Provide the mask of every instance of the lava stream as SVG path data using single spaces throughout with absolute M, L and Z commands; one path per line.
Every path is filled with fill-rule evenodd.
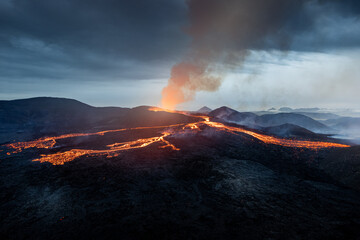
M 168 129 L 172 129 L 172 131 L 163 131 L 162 135 L 148 138 L 141 138 L 136 140 L 119 143 L 115 143 L 105 146 L 108 148 L 103 150 L 83 149 L 72 149 L 67 151 L 50 154 L 42 154 L 40 158 L 34 160 L 32 161 L 49 162 L 55 165 L 61 165 L 82 156 L 96 156 L 105 155 L 108 157 L 114 157 L 121 151 L 133 149 L 143 148 L 158 142 L 163 144 L 159 148 L 170 148 L 173 150 L 181 150 L 167 140 L 165 138 L 175 134 L 180 134 L 186 131 L 202 132 L 199 126 L 204 124 L 219 131 L 223 131 L 235 134 L 240 132 L 251 136 L 267 144 L 272 144 L 290 147 L 316 149 L 336 147 L 349 147 L 349 145 L 329 142 L 323 142 L 299 140 L 287 139 L 262 134 L 239 127 L 228 126 L 222 123 L 210 121 L 209 117 L 207 116 L 194 115 L 187 112 L 184 112 L 165 110 L 157 108 L 151 108 L 150 111 L 165 111 L 183 114 L 189 116 L 201 118 L 201 121 L 187 124 L 178 124 L 163 126 L 127 128 L 90 133 L 80 133 L 68 134 L 52 137 L 47 137 L 32 141 L 12 143 L 4 146 L 15 150 L 11 153 L 16 153 L 20 152 L 24 149 L 31 148 L 35 148 L 46 149 L 53 148 L 59 139 L 99 135 L 103 136 L 107 133 L 111 133 L 131 130 L 154 129 L 164 128 Z
M 351 147 L 348 145 L 342 144 L 329 142 L 313 141 L 300 140 L 288 139 L 281 138 L 267 135 L 258 133 L 238 127 L 235 127 L 227 126 L 221 123 L 208 121 L 203 122 L 209 126 L 210 126 L 215 128 L 233 133 L 236 132 L 240 132 L 252 136 L 261 141 L 268 144 L 272 144 L 279 145 L 287 147 L 292 147 L 303 148 L 316 149 L 336 147 Z
M 11 153 L 16 153 L 20 152 L 25 149 L 32 148 L 46 149 L 53 148 L 57 142 L 55 141 L 57 140 L 69 138 L 79 137 L 90 136 L 100 135 L 101 136 L 105 135 L 107 133 L 112 133 L 125 131 L 134 130 L 152 129 L 163 128 L 174 127 L 183 125 L 185 124 L 173 124 L 173 125 L 146 127 L 125 128 L 121 129 L 109 130 L 97 132 L 89 133 L 80 133 L 66 134 L 57 136 L 41 138 L 36 140 L 25 142 L 20 142 L 12 143 L 5 145 L 6 147 L 14 149 L 15 150 Z
M 105 155 L 108 157 L 112 157 L 117 156 L 117 153 L 124 150 L 128 150 L 133 149 L 146 147 L 151 144 L 159 142 L 166 144 L 159 147 L 164 148 L 169 147 L 173 150 L 180 150 L 172 144 L 163 138 L 171 134 L 165 131 L 162 136 L 157 137 L 153 137 L 135 140 L 136 141 L 131 141 L 120 143 L 116 143 L 106 146 L 110 149 L 100 150 L 76 149 L 72 149 L 68 151 L 51 154 L 45 154 L 41 155 L 41 158 L 35 159 L 32 161 L 38 161 L 42 163 L 45 162 L 49 162 L 55 165 L 62 165 L 67 162 L 72 161 L 77 158 L 85 155 L 90 156 L 100 156 Z

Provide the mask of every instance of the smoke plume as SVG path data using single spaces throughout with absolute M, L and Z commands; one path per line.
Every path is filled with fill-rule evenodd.
M 191 38 L 191 47 L 186 57 L 182 61 L 173 66 L 168 84 L 162 91 L 162 106 L 173 110 L 178 104 L 192 100 L 198 91 L 216 91 L 221 85 L 222 79 L 228 68 L 237 67 L 245 60 L 251 50 L 268 50 L 272 49 L 283 50 L 291 49 L 292 37 L 310 30 L 314 24 L 316 15 L 313 11 L 309 11 L 309 6 L 319 6 L 337 1 L 329 0 L 205 0 L 187 0 L 189 24 L 185 31 Z

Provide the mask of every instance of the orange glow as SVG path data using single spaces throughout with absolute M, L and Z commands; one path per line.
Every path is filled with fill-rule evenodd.
M 32 148 L 47 149 L 52 148 L 56 145 L 56 140 L 70 138 L 78 137 L 91 136 L 98 135 L 102 136 L 107 133 L 112 133 L 133 130 L 154 129 L 159 128 L 174 127 L 179 126 L 184 124 L 174 124 L 172 125 L 161 126 L 147 127 L 143 127 L 127 128 L 111 130 L 103 131 L 92 133 L 80 133 L 66 134 L 58 136 L 41 138 L 33 141 L 23 142 L 19 142 L 8 144 L 7 143 L 6 147 L 14 149 L 15 150 L 11 153 L 16 153 L 20 152 L 25 149 Z M 10 153 L 7 154 L 10 155 Z
M 342 144 L 329 142 L 314 141 L 298 140 L 288 139 L 271 136 L 254 132 L 254 131 L 247 130 L 243 128 L 227 126 L 221 123 L 208 121 L 204 123 L 220 130 L 227 131 L 232 133 L 239 132 L 247 134 L 254 137 L 259 140 L 265 143 L 270 144 L 279 145 L 287 147 L 293 147 L 302 148 L 317 149 L 335 147 L 349 147 L 349 145 Z
M 140 139 L 134 141 L 130 141 L 121 143 L 116 143 L 109 145 L 107 145 L 108 149 L 102 150 L 73 149 L 68 151 L 51 154 L 45 154 L 41 155 L 41 158 L 35 159 L 32 161 L 38 161 L 42 163 L 45 162 L 49 162 L 55 165 L 62 165 L 67 162 L 71 161 L 82 156 L 102 156 L 113 157 L 117 156 L 117 153 L 121 151 L 140 148 L 146 147 L 153 143 L 160 142 L 164 143 L 165 145 L 159 147 L 164 148 L 169 147 L 173 150 L 180 150 L 172 144 L 163 138 L 170 135 L 169 133 L 165 132 L 162 136 Z
M 184 97 L 181 91 L 178 91 L 178 88 L 175 87 L 171 85 L 166 87 L 162 90 L 162 96 L 161 104 L 164 108 L 171 109 L 175 109 L 176 105 L 182 102 L 184 102 Z
M 144 127 L 128 128 L 104 131 L 92 133 L 80 133 L 68 134 L 52 137 L 41 138 L 33 141 L 12 143 L 5 146 L 14 150 L 12 153 L 17 153 L 29 148 L 50 149 L 54 147 L 59 139 L 89 136 L 94 135 L 98 135 L 102 136 L 108 133 L 111 133 L 125 131 L 149 129 L 169 129 L 162 131 L 160 136 L 146 138 L 142 138 L 132 141 L 111 144 L 106 146 L 106 149 L 95 150 L 93 149 L 72 149 L 67 151 L 48 154 L 42 154 L 39 159 L 35 159 L 32 161 L 49 162 L 55 165 L 61 165 L 67 162 L 72 161 L 77 158 L 84 156 L 105 156 L 109 158 L 118 156 L 119 152 L 127 150 L 143 148 L 155 143 L 159 143 L 160 144 L 159 148 L 168 148 L 175 151 L 181 150 L 164 138 L 171 136 L 175 136 L 177 134 L 181 134 L 187 131 L 200 132 L 202 131 L 200 127 L 205 125 L 209 127 L 214 128 L 219 131 L 226 132 L 233 134 L 242 133 L 249 135 L 267 144 L 282 145 L 280 146 L 289 147 L 315 149 L 338 147 L 349 147 L 349 145 L 329 142 L 309 141 L 280 138 L 259 133 L 239 127 L 228 126 L 222 123 L 210 121 L 209 116 L 201 116 L 193 115 L 187 112 L 183 112 L 158 108 L 151 108 L 150 111 L 163 111 L 180 113 L 189 116 L 201 118 L 201 121 L 187 124 L 177 124 L 165 126 Z M 10 155 L 9 151 L 7 154 Z
M 191 62 L 181 62 L 174 65 L 171 70 L 171 75 L 166 86 L 162 89 L 162 98 L 161 103 L 164 108 L 170 109 L 174 109 L 177 105 L 194 99 L 196 92 L 201 91 L 216 91 L 220 87 L 221 83 L 221 76 L 213 76 L 211 73 L 211 67 L 209 67 L 209 62 L 202 59 L 201 61 Z
M 205 121 L 209 121 L 210 120 L 209 116 L 199 115 L 195 115 L 185 111 L 181 111 L 168 109 L 156 107 L 152 107 L 147 110 L 151 111 L 158 112 L 160 111 L 172 113 L 177 113 L 182 114 L 187 116 L 200 118 Z
M 188 112 L 175 110 L 165 108 L 153 107 L 152 107 L 148 109 L 149 111 L 158 112 L 162 112 L 177 113 L 187 115 L 191 115 L 186 113 Z

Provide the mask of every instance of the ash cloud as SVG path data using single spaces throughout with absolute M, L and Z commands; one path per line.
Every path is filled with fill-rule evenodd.
M 357 19 L 360 11 L 360 3 L 356 1 L 314 0 L 226 0 L 222 1 L 216 0 L 187 0 L 188 12 L 190 25 L 186 28 L 186 32 L 192 39 L 191 48 L 184 60 L 173 66 L 168 84 L 162 91 L 162 105 L 167 108 L 174 108 L 178 104 L 192 100 L 195 96 L 197 91 L 216 91 L 221 85 L 221 79 L 229 68 L 240 66 L 252 50 L 289 50 L 310 51 L 317 50 L 319 45 L 324 49 L 336 46 L 343 41 L 341 34 L 337 35 L 332 32 L 327 32 L 322 37 L 326 39 L 322 41 L 318 40 L 321 34 L 318 30 L 327 26 L 319 26 L 327 23 L 333 18 L 346 19 L 350 18 Z M 360 35 L 355 35 L 355 37 L 347 39 L 342 47 L 359 45 Z

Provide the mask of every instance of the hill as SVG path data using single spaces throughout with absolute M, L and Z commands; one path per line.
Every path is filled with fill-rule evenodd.
M 221 107 L 216 109 L 209 113 L 210 116 L 215 117 L 221 119 L 225 121 L 233 122 L 250 127 L 254 128 L 258 128 L 280 126 L 286 124 L 296 125 L 300 127 L 305 128 L 313 132 L 320 133 L 330 133 L 335 132 L 331 128 L 327 126 L 322 123 L 302 114 L 294 113 L 285 113 L 265 114 L 259 116 L 253 113 L 249 112 L 239 112 L 233 109 L 226 107 Z
M 72 99 L 44 97 L 7 101 L 0 101 L 0 144 L 14 140 L 24 140 L 49 135 L 56 135 L 66 133 L 122 128 L 124 127 L 166 125 L 187 122 L 195 122 L 199 119 L 175 113 L 148 111 L 149 107 L 145 106 L 133 108 L 107 107 L 94 107 Z

